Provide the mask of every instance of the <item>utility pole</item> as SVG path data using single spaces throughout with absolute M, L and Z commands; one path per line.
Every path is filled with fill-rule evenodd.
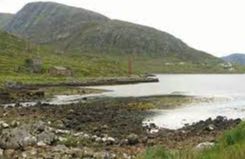
M 132 56 L 130 54 L 128 57 L 128 76 L 131 76 L 132 74 Z

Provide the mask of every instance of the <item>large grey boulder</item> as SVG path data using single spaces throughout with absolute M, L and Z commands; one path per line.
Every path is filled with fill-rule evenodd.
M 19 127 L 21 128 L 8 129 L 4 129 L 2 132 L 0 136 L 0 148 L 7 149 L 19 149 L 24 147 L 31 146 L 35 145 L 37 142 L 37 138 L 31 134 L 28 130 L 23 127 Z
M 37 135 L 37 138 L 38 142 L 42 142 L 48 145 L 52 144 L 56 139 L 56 137 L 54 133 L 47 131 L 45 131 Z
M 15 128 L 11 128 L 3 129 L 1 133 L 0 131 L 0 148 L 5 149 L 19 149 L 30 146 L 37 145 L 41 143 L 43 144 L 41 145 L 49 145 L 53 143 L 56 139 L 57 138 L 56 136 L 44 122 L 40 121 L 39 122 L 32 124 L 26 124 L 19 126 Z

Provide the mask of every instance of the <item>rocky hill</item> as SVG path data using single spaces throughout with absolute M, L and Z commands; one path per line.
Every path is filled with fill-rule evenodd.
M 5 28 L 6 31 L 22 37 L 27 38 L 33 42 L 41 44 L 46 44 L 54 46 L 59 49 L 66 52 L 78 52 L 82 53 L 87 52 L 100 53 L 105 53 L 114 55 L 123 54 L 133 54 L 142 56 L 145 55 L 151 57 L 159 57 L 171 59 L 176 59 L 179 61 L 187 61 L 196 63 L 210 61 L 220 61 L 218 58 L 203 52 L 191 48 L 179 39 L 165 32 L 157 30 L 153 28 L 116 20 L 112 20 L 100 14 L 94 12 L 79 8 L 72 7 L 60 4 L 48 2 L 37 2 L 35 3 L 30 3 L 25 6 L 15 16 L 8 24 Z
M 123 54 L 128 53 L 128 54 L 132 53 L 138 55 L 144 55 L 154 57 L 174 57 L 183 60 L 197 61 L 206 59 L 210 59 L 214 58 L 214 57 L 203 52 L 201 52 L 191 48 L 179 39 L 165 32 L 160 31 L 153 28 L 126 22 L 115 20 L 111 20 L 105 23 L 95 24 L 85 30 L 80 31 L 80 33 L 71 38 L 67 40 L 65 49 L 77 51 L 90 50 L 92 49 L 93 52 L 101 52 L 108 53 L 106 52 L 115 53 L 119 53 Z
M 236 54 L 233 54 L 226 56 L 223 57 L 221 58 L 227 62 L 232 62 L 230 63 L 245 65 L 245 54 L 238 53 L 234 53 Z
M 37 43 L 48 43 L 60 39 L 67 38 L 75 33 L 88 23 L 95 22 L 104 22 L 108 20 L 106 17 L 94 12 L 83 9 L 71 7 L 55 3 L 49 2 L 37 2 L 35 3 L 30 3 L 25 6 L 18 12 L 10 23 L 5 27 L 5 31 L 7 31 L 15 34 L 29 39 Z

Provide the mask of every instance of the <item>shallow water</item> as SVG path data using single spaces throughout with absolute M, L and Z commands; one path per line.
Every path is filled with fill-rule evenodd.
M 134 84 L 128 85 L 108 86 L 104 86 L 88 87 L 91 88 L 96 88 L 108 90 L 111 90 L 111 92 L 106 92 L 102 95 L 109 96 L 123 97 L 130 96 L 136 96 L 134 97 L 142 96 L 161 95 L 178 93 L 179 94 L 199 96 L 225 96 L 230 97 L 237 96 L 241 96 L 245 97 L 245 85 L 243 84 L 245 81 L 245 75 L 212 75 L 208 74 L 196 75 L 189 75 L 183 74 L 173 75 L 170 74 L 166 75 L 156 75 L 159 79 L 159 83 L 150 83 Z
M 182 127 L 186 124 L 190 124 L 202 120 L 208 119 L 209 117 L 214 118 L 218 116 L 218 115 L 225 116 L 228 118 L 245 118 L 245 75 L 207 75 L 157 75 L 160 81 L 159 83 L 148 83 L 132 85 L 110 86 L 92 87 L 94 88 L 98 88 L 110 90 L 112 91 L 103 93 L 104 96 L 122 97 L 131 96 L 145 96 L 158 95 L 179 94 L 196 96 L 205 97 L 214 97 L 218 99 L 211 102 L 207 102 L 192 104 L 188 104 L 177 108 L 165 110 L 154 110 L 158 114 L 146 119 L 144 122 L 152 122 L 161 127 L 173 129 L 177 129 Z

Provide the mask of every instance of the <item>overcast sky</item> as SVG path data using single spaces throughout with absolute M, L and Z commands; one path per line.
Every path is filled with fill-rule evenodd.
M 118 19 L 154 27 L 163 31 L 168 32 L 181 39 L 189 45 L 195 48 L 208 52 L 217 56 L 225 55 L 236 52 L 245 53 L 245 0 L 49 0 L 57 2 L 88 9 L 101 13 L 113 19 Z M 41 1 L 39 0 L 0 0 L 0 12 L 7 12 L 14 13 L 21 9 L 27 2 Z

